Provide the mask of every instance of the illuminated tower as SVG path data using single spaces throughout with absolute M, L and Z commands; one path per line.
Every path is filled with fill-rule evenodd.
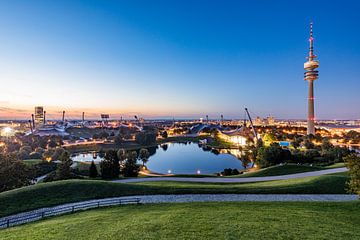
M 313 40 L 312 21 L 310 24 L 310 36 L 309 40 L 310 44 L 309 52 L 309 56 L 307 57 L 308 61 L 304 63 L 304 70 L 305 68 L 304 79 L 306 81 L 308 81 L 308 109 L 307 130 L 307 134 L 315 134 L 315 126 L 314 121 L 315 123 L 314 104 L 314 81 L 318 79 L 318 71 L 316 70 L 319 66 L 319 61 L 315 60 L 316 56 L 314 55 L 313 48 Z

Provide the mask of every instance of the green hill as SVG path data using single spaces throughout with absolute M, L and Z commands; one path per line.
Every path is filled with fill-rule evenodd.
M 0 231 L 0 238 L 4 240 L 19 239 L 49 239 L 58 240 L 75 239 L 79 240 L 106 239 L 227 239 L 360 239 L 360 230 L 359 226 L 360 218 L 360 201 L 344 203 L 298 202 L 275 202 L 201 203 L 154 204 L 123 206 L 91 210 L 52 218 Z
M 116 183 L 98 180 L 71 180 L 43 183 L 0 193 L 0 216 L 5 216 L 14 213 L 71 202 L 75 202 L 85 200 L 119 196 L 150 194 L 189 194 L 212 193 L 245 193 L 250 194 L 254 193 L 261 194 L 269 194 L 273 193 L 292 194 L 298 193 L 307 194 L 314 194 L 318 193 L 327 194 L 341 194 L 346 193 L 345 188 L 345 183 L 348 179 L 347 173 L 342 173 L 338 174 L 326 175 L 315 177 L 311 177 L 295 179 L 252 183 L 207 183 L 173 182 L 147 182 L 127 184 L 123 183 Z

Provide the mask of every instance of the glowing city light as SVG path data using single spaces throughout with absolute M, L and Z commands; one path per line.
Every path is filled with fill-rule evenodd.
M 9 127 L 5 127 L 3 130 L 4 133 L 8 134 L 12 132 L 12 128 Z
M 4 136 L 8 137 L 12 135 L 13 133 L 13 129 L 10 127 L 4 127 L 1 131 L 1 135 Z

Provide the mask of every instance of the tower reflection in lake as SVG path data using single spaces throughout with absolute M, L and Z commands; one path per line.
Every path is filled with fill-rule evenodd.
M 241 153 L 238 149 L 213 149 L 199 146 L 198 144 L 189 142 L 190 143 L 170 143 L 164 144 L 154 147 L 148 148 L 150 155 L 149 161 L 146 164 L 148 169 L 153 172 L 165 174 L 169 173 L 178 174 L 194 174 L 198 173 L 205 174 L 211 174 L 220 172 L 227 168 L 243 169 L 241 160 L 239 160 Z M 99 162 L 103 159 L 103 155 L 100 153 L 93 152 L 91 153 L 84 153 L 73 156 L 73 161 L 84 162 L 90 162 L 92 161 Z

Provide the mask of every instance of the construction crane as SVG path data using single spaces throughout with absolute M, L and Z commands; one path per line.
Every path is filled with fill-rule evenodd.
M 246 112 L 250 122 L 253 132 L 257 141 L 259 140 L 259 139 L 254 126 L 250 115 L 247 108 L 245 108 L 245 112 Z

